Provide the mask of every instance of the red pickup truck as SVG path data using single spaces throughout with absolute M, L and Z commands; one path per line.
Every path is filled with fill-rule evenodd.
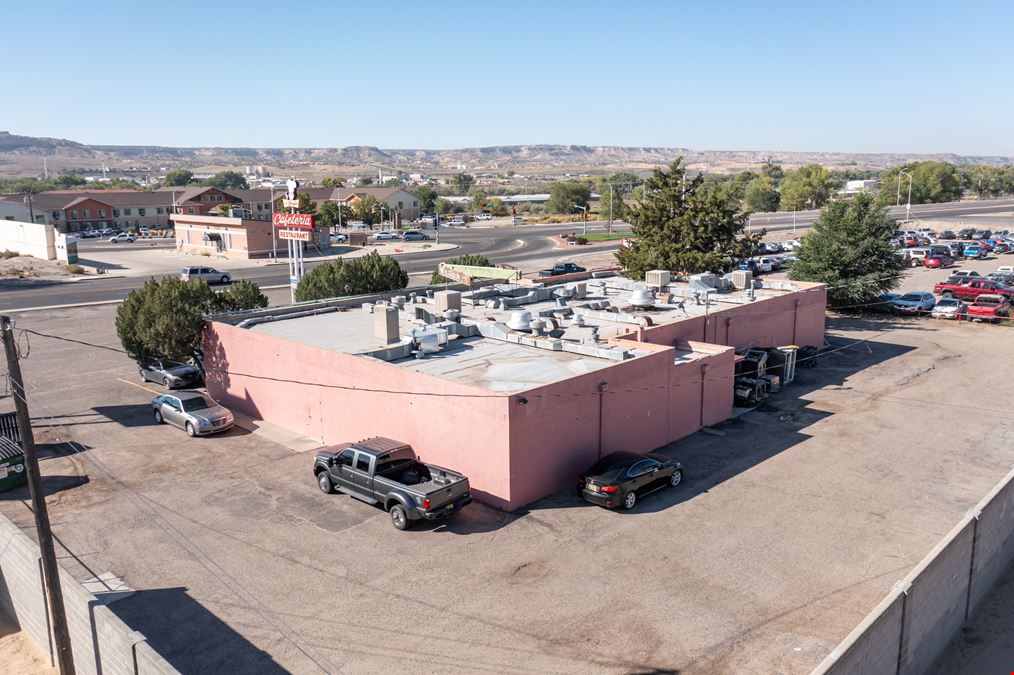
M 1009 319 L 1011 315 L 1011 303 L 1008 297 L 992 294 L 982 294 L 971 304 L 966 308 L 967 316 L 970 320 L 987 321 L 997 323 L 1005 319 Z
M 954 297 L 964 300 L 974 300 L 984 294 L 991 294 L 1004 296 L 1009 301 L 1014 298 L 1014 289 L 996 281 L 985 278 L 973 277 L 966 283 L 952 283 L 948 281 L 939 283 L 934 286 L 933 292 L 944 297 Z

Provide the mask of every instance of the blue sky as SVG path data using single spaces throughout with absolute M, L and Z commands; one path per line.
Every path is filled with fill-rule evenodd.
M 539 143 L 865 152 L 949 152 L 984 155 L 1014 155 L 1014 50 L 1010 49 L 1014 2 L 839 2 L 517 1 L 259 2 L 82 2 L 50 2 L 7 2 L 2 10 L 5 30 L 5 105 L 0 106 L 0 130 L 93 143 L 198 146 L 377 146 L 387 148 L 440 148 Z

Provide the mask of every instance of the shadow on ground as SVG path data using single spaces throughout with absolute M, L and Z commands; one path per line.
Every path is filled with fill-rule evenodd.
M 66 475 L 42 475 L 43 492 L 47 497 L 85 485 L 90 482 L 88 476 Z M 27 501 L 31 499 L 29 488 L 27 483 L 7 491 L 0 493 L 0 501 Z
M 863 332 L 920 329 L 925 322 L 918 320 L 843 317 L 828 320 L 828 329 L 838 334 L 830 337 L 823 353 L 806 366 L 798 368 L 795 381 L 767 399 L 754 410 L 711 427 L 710 433 L 700 432 L 655 450 L 684 464 L 684 480 L 678 488 L 663 488 L 644 496 L 633 509 L 615 511 L 616 518 L 661 511 L 691 499 L 810 438 L 805 429 L 834 413 L 812 408 L 806 397 L 815 391 L 826 388 L 847 388 L 845 383 L 850 376 L 911 351 L 914 347 L 885 341 L 882 336 L 868 340 L 850 338 L 847 333 L 853 331 Z M 462 530 L 461 534 L 496 529 L 514 520 L 544 509 L 594 507 L 579 497 L 574 486 L 568 486 L 553 494 L 513 513 L 497 515 L 494 509 L 476 510 L 475 519 L 481 523 L 470 523 L 459 514 L 459 523 L 448 523 L 448 531 Z
M 131 628 L 142 633 L 153 648 L 182 674 L 225 673 L 256 673 L 269 675 L 287 673 L 267 652 L 262 651 L 194 599 L 181 587 L 140 591 L 110 604 L 109 608 Z
M 132 427 L 153 426 L 155 423 L 152 416 L 152 405 L 146 404 L 135 404 L 104 406 L 97 406 L 92 409 L 100 415 L 125 427 Z M 75 422 L 69 425 L 79 424 Z

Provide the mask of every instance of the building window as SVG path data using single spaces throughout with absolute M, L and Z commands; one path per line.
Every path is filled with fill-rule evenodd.
M 403 208 L 403 202 L 399 200 L 397 208 L 400 210 Z
M 97 212 L 97 217 L 100 218 L 105 218 L 105 209 L 99 209 Z
M 60 216 L 60 212 L 58 211 L 54 211 L 53 213 L 52 211 L 52 216 L 53 220 L 59 220 Z
M 83 211 L 82 209 L 82 218 L 86 219 L 90 217 L 90 212 L 88 209 L 84 209 Z
M 146 215 L 146 209 L 144 208 L 139 208 L 138 211 L 139 216 L 143 216 L 142 217 Z
M 126 216 L 130 216 L 132 215 L 131 210 L 130 208 L 124 208 L 123 211 L 123 215 Z
M 77 220 L 78 216 L 78 212 L 76 210 L 72 210 L 71 213 L 71 219 L 76 220 Z
M 418 207 L 418 201 L 414 200 L 413 203 L 413 207 L 416 208 Z
M 263 209 L 262 204 L 258 203 L 256 206 L 256 210 L 258 211 L 262 211 Z
M 156 211 L 157 215 L 159 215 L 163 214 L 163 208 L 161 207 L 157 207 Z
M 112 212 L 113 217 L 116 218 L 120 216 L 120 212 L 119 209 L 113 209 Z
M 188 207 L 187 212 L 189 214 L 193 214 L 195 213 L 194 208 L 195 207 Z

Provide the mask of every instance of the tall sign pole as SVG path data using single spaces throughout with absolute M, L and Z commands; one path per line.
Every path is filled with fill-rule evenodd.
M 24 452 L 29 486 L 43 566 L 44 580 L 53 622 L 53 630 L 56 643 L 58 665 L 61 675 L 74 675 L 75 669 L 58 568 L 39 466 L 15 340 L 13 333 L 14 324 L 8 316 L 0 316 L 0 336 L 3 342 L 15 404 L 20 439 Z

